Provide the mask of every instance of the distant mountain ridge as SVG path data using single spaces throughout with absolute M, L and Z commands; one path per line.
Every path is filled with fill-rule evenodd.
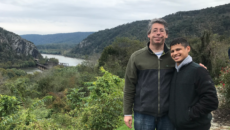
M 222 35 L 230 35 L 230 4 L 226 4 L 224 5 L 199 10 L 189 11 L 182 11 L 168 15 L 162 18 L 168 22 L 169 28 L 169 37 L 166 41 L 167 45 L 173 38 L 179 37 L 200 36 L 204 30 L 210 30 L 214 33 Z M 102 30 L 90 35 L 81 42 L 73 49 L 71 51 L 72 54 L 81 55 L 90 55 L 94 53 L 101 53 L 104 48 L 112 43 L 116 37 L 127 37 L 131 39 L 136 39 L 142 41 L 148 41 L 147 34 L 147 27 L 149 20 L 145 20 L 141 21 L 137 21 L 130 23 L 121 25 L 114 28 Z
M 27 40 L 32 42 L 36 45 L 40 45 L 54 43 L 63 43 L 76 44 L 80 42 L 88 36 L 93 33 L 95 32 L 75 32 L 73 33 L 65 33 L 51 34 L 43 35 L 35 34 L 31 34 L 21 35 L 22 38 L 27 39 Z

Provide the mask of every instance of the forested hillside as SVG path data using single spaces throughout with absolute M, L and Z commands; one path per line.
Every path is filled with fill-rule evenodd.
M 76 54 L 76 56 L 89 55 L 95 53 L 101 53 L 104 48 L 109 45 L 111 45 L 114 40 L 119 37 L 126 37 L 132 39 L 136 39 L 142 41 L 147 41 L 147 31 L 146 33 L 148 23 L 149 21 L 147 20 L 143 20 L 145 21 L 138 21 L 121 25 L 114 28 L 110 29 L 103 30 L 90 35 L 76 46 L 74 49 L 72 49 L 70 53 L 72 54 Z
M 14 68 L 22 67 L 33 66 L 35 65 L 34 60 L 34 58 L 40 58 L 42 57 L 40 53 L 38 51 L 36 47 L 33 43 L 21 38 L 19 35 L 13 33 L 3 29 L 3 28 L 0 27 L 0 67 L 3 68 L 9 68 L 16 67 Z
M 206 8 L 206 9 L 190 11 L 183 11 L 168 15 L 162 18 L 168 21 L 169 27 L 169 41 L 173 38 L 180 36 L 201 36 L 203 30 L 209 30 L 213 32 L 211 33 L 222 35 L 229 35 L 230 33 L 230 4 L 221 5 L 221 6 Z
M 225 4 L 227 5 L 223 5 L 199 10 L 179 12 L 162 17 L 169 23 L 169 37 L 165 43 L 169 43 L 173 39 L 177 37 L 200 36 L 204 30 L 209 30 L 216 34 L 225 35 L 229 35 L 230 25 L 230 4 Z M 142 41 L 148 41 L 147 36 L 147 27 L 149 20 L 144 20 L 142 21 L 137 21 L 121 25 L 114 28 L 110 29 L 103 30 L 90 35 L 74 48 L 69 55 L 81 56 L 84 55 L 90 55 L 94 53 L 101 53 L 104 48 L 109 45 L 113 42 L 115 38 L 120 37 L 127 37 L 131 39 L 134 39 Z
M 65 33 L 55 34 L 43 35 L 31 34 L 25 35 L 21 35 L 21 37 L 28 40 L 32 42 L 36 45 L 40 45 L 52 43 L 59 43 L 72 44 L 76 44 L 80 42 L 89 35 L 93 33 L 94 32 L 77 32 L 73 33 Z

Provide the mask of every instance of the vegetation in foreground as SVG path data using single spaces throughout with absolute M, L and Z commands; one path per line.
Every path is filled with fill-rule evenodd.
M 14 69 L 0 69 L 0 129 L 56 129 L 63 129 L 96 130 L 112 130 L 114 129 L 123 130 L 127 129 L 123 122 L 122 107 L 123 92 L 125 68 L 131 54 L 135 51 L 145 46 L 145 43 L 139 41 L 126 38 L 115 39 L 113 44 L 105 48 L 104 49 L 102 54 L 98 61 L 86 61 L 75 67 L 67 67 L 57 66 L 50 70 L 42 73 L 27 74 L 23 71 Z M 208 67 L 209 71 L 215 79 L 218 88 L 223 96 L 223 107 L 229 107 L 230 101 L 229 65 L 227 66 L 228 59 L 227 54 L 227 50 L 230 44 L 227 44 L 230 40 L 226 38 L 206 32 L 199 38 L 189 38 L 192 48 L 194 49 L 191 54 L 196 62 L 200 62 Z M 196 51 L 200 51 L 203 53 L 196 53 Z M 206 59 L 201 58 L 206 56 Z

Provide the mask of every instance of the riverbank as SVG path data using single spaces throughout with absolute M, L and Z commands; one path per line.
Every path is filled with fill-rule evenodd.
M 45 59 L 45 57 L 50 58 L 54 58 L 59 60 L 59 63 L 68 63 L 69 66 L 75 66 L 82 63 L 82 62 L 86 60 L 81 59 L 68 57 L 60 55 L 46 54 L 41 54 Z
M 28 74 L 33 74 L 35 72 L 43 72 L 41 70 L 35 67 L 29 67 L 25 68 L 16 68 L 19 69 L 23 70 Z

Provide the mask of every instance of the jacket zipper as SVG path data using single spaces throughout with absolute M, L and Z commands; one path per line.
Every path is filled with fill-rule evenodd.
M 163 59 L 160 59 L 162 56 L 166 54 L 167 53 L 162 52 L 164 53 L 158 58 L 158 115 L 160 115 L 160 110 L 161 112 L 160 105 L 160 93 L 161 95 L 160 90 L 160 61 Z
M 174 85 L 175 87 L 174 89 L 173 87 L 174 91 L 174 96 L 175 94 L 174 101 L 174 106 L 175 104 L 174 111 L 175 117 L 174 115 L 175 121 L 175 125 L 177 128 L 177 123 L 176 112 L 176 108 L 175 108 L 177 106 L 176 103 L 176 85 Z M 175 84 L 177 83 L 177 73 L 179 72 L 176 72 Z
M 160 60 L 161 60 L 159 57 L 158 62 L 158 115 L 160 115 Z
M 162 52 L 164 53 L 158 58 L 158 115 L 160 115 L 160 110 L 161 112 L 160 105 L 160 93 L 161 95 L 160 90 L 160 61 L 163 59 L 160 59 L 162 56 L 166 54 L 167 53 Z

